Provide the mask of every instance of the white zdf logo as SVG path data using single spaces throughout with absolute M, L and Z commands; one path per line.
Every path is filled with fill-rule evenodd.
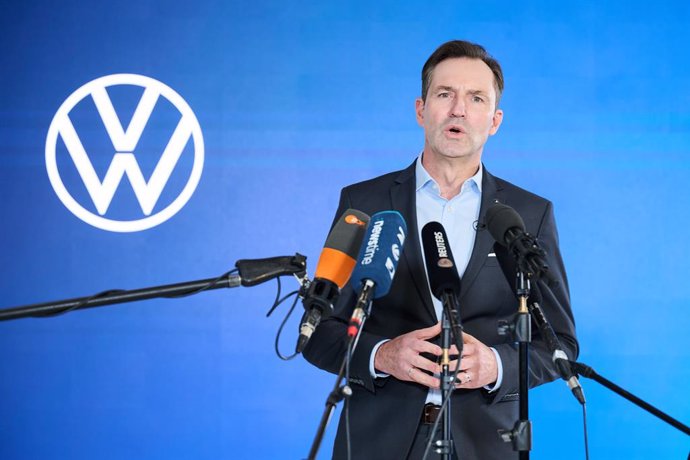
M 48 131 L 45 150 L 47 170 L 50 181 L 59 198 L 70 211 L 83 221 L 100 229 L 117 232 L 134 232 L 151 228 L 164 222 L 177 213 L 188 202 L 200 179 L 204 158 L 204 146 L 200 125 L 190 107 L 180 95 L 165 84 L 148 77 L 132 74 L 115 74 L 96 79 L 85 84 L 68 97 L 56 112 Z M 149 142 L 137 152 L 140 160 L 153 156 L 159 160 L 151 164 L 152 170 L 147 182 L 135 152 L 160 96 L 166 99 L 176 110 L 173 122 L 168 122 L 166 128 L 172 135 L 152 148 Z M 159 212 L 152 213 L 191 138 L 193 142 L 193 155 L 188 179 L 177 196 Z M 126 174 L 139 206 L 135 219 L 109 218 L 105 216 L 121 183 Z M 99 130 L 93 126 L 92 116 L 80 131 L 84 136 L 77 135 L 73 118 L 83 121 L 83 115 L 77 106 L 90 95 L 111 143 L 104 148 L 103 137 L 93 136 L 102 141 L 95 148 L 92 139 L 88 144 L 88 152 L 83 138 Z M 126 130 L 117 114 L 107 88 L 141 95 Z M 63 160 L 57 161 L 58 136 L 60 136 L 73 163 L 73 167 Z M 83 187 L 70 180 L 72 194 L 68 191 L 58 168 L 59 162 L 65 178 L 78 174 L 83 182 Z M 80 191 L 84 202 L 84 188 L 98 214 L 87 209 L 74 198 Z M 101 181 L 95 168 L 96 156 L 102 162 L 112 158 Z M 161 126 L 167 124 L 159 122 L 154 129 L 162 131 Z M 112 88 L 119 85 L 125 89 Z M 158 117 L 167 120 L 171 117 Z

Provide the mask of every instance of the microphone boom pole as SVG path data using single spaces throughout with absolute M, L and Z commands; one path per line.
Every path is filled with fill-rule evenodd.
M 609 380 L 598 374 L 592 367 L 580 362 L 568 361 L 574 371 L 581 376 L 594 380 L 603 386 L 619 395 L 667 423 L 690 437 L 690 427 L 677 420 L 636 396 Z
M 227 274 L 220 277 L 130 290 L 110 290 L 97 294 L 89 296 L 10 308 L 0 310 L 0 321 L 12 320 L 29 317 L 46 317 L 81 309 L 89 308 L 156 298 L 172 298 L 195 294 L 202 291 L 224 288 L 232 288 L 240 286 L 253 286 L 282 275 L 299 274 L 306 272 L 306 257 L 298 253 L 294 256 L 277 257 L 265 259 L 243 260 L 237 261 L 236 265 L 240 274 Z M 245 276 L 245 266 L 248 271 Z

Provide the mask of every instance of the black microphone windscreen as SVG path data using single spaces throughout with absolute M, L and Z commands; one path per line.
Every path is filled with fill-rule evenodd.
M 488 231 L 497 242 L 503 245 L 506 245 L 506 233 L 511 229 L 516 228 L 524 232 L 525 228 L 524 222 L 518 213 L 512 207 L 499 203 L 497 203 L 487 210 L 485 218 Z
M 432 294 L 440 300 L 444 291 L 450 291 L 459 297 L 460 287 L 460 280 L 457 269 L 452 254 L 446 233 L 442 225 L 438 222 L 429 222 L 422 228 L 422 241 L 428 276 Z

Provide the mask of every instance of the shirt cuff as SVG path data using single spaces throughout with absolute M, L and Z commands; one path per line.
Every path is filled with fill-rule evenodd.
M 490 393 L 495 391 L 499 389 L 501 385 L 503 376 L 503 372 L 502 361 L 499 354 L 495 348 L 489 347 L 494 354 L 496 359 L 497 365 L 497 377 L 496 382 L 492 385 L 487 385 L 483 388 Z
M 369 369 L 371 377 L 375 379 L 378 378 L 385 378 L 390 376 L 388 374 L 377 372 L 374 366 L 375 356 L 380 346 L 389 341 L 388 338 L 387 340 L 383 340 L 377 343 L 373 348 L 370 357 L 369 365 Z

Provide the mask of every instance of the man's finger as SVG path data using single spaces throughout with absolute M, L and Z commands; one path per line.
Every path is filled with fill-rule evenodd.
M 477 352 L 477 348 L 476 343 L 467 343 L 463 348 L 463 357 L 471 355 Z
M 417 353 L 424 353 L 424 352 L 432 354 L 436 356 L 440 356 L 442 354 L 442 350 L 440 346 L 434 344 L 426 341 L 421 340 L 415 344 L 414 349 Z
M 419 354 L 415 359 L 413 363 L 415 367 L 426 370 L 433 373 L 440 373 L 440 366 L 435 362 L 425 358 Z
M 417 368 L 412 368 L 408 373 L 408 375 L 412 381 L 419 383 L 426 386 L 430 388 L 440 388 L 440 383 L 439 379 L 429 375 Z
M 463 332 L 463 343 L 469 344 L 478 342 L 478 339 L 477 339 L 473 336 L 467 333 Z
M 464 385 L 468 385 L 472 383 L 471 373 L 461 371 L 457 376 L 457 379 L 455 383 L 455 387 L 458 388 L 463 386 Z
M 471 365 L 472 363 L 467 360 L 463 358 L 460 362 L 460 367 L 462 373 L 472 367 Z M 454 360 L 449 363 L 449 368 L 453 373 L 456 369 L 458 361 Z
M 421 339 L 428 339 L 436 336 L 440 334 L 441 330 L 441 323 L 439 322 L 434 325 L 427 328 L 419 329 L 413 332 L 415 337 Z

